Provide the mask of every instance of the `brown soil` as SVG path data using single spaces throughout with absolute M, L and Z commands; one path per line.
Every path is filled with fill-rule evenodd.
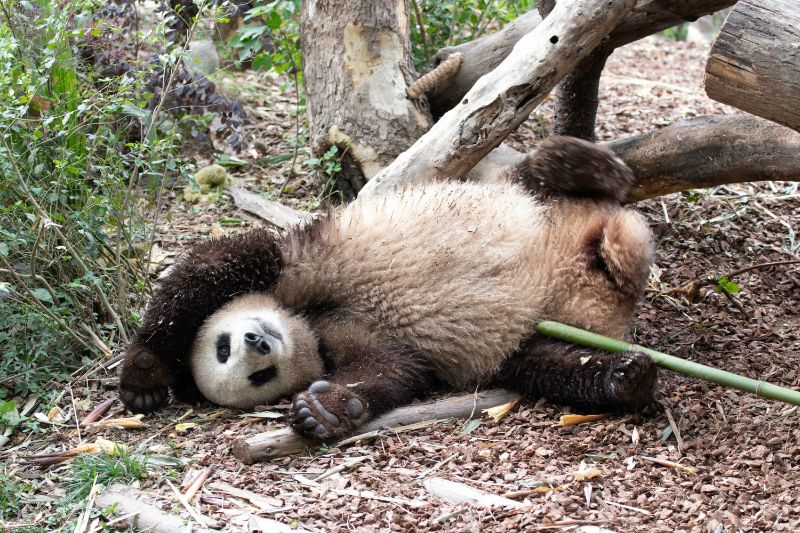
M 462 435 L 462 420 L 381 438 L 362 445 L 316 451 L 246 467 L 230 454 L 231 443 L 237 438 L 284 425 L 282 420 L 266 422 L 209 406 L 174 405 L 146 419 L 148 427 L 140 430 L 92 430 L 81 438 L 91 441 L 100 436 L 154 453 L 189 459 L 193 466 L 214 466 L 212 479 L 280 500 L 284 510 L 270 513 L 205 486 L 196 510 L 236 531 L 255 531 L 250 515 L 265 517 L 303 530 L 392 530 L 521 531 L 553 524 L 595 526 L 618 531 L 668 531 L 799 530 L 800 522 L 800 432 L 798 408 L 662 371 L 658 405 L 642 415 L 620 416 L 567 428 L 555 425 L 566 409 L 543 402 L 523 404 L 498 424 L 485 417 L 475 430 Z M 729 296 L 716 292 L 714 283 L 702 288 L 694 304 L 667 290 L 756 264 L 797 259 L 800 246 L 800 191 L 796 182 L 736 186 L 660 198 L 640 205 L 659 237 L 659 257 L 637 322 L 637 342 L 682 357 L 781 385 L 800 389 L 800 268 L 797 264 L 755 269 L 734 278 L 742 290 Z M 700 114 L 733 111 L 706 98 L 701 85 L 708 46 L 650 38 L 615 52 L 603 80 L 598 132 L 601 140 L 642 132 Z M 291 100 L 281 96 L 274 80 L 242 73 L 220 83 L 249 105 L 253 143 L 243 170 L 235 174 L 242 185 L 257 191 L 275 191 L 290 163 L 267 165 L 263 158 L 290 152 L 286 139 L 294 135 Z M 227 201 L 193 208 L 176 199 L 170 203 L 171 221 L 161 223 L 158 258 L 163 266 L 195 240 L 257 224 Z M 499 495 L 548 486 L 518 499 L 530 503 L 525 509 L 484 508 L 442 500 L 427 493 L 422 480 L 437 476 Z M 11 476 L 50 479 L 57 495 L 63 466 L 43 470 L 19 464 L 20 456 L 63 449 L 80 442 L 71 427 L 53 428 L 43 440 L 31 441 L 5 458 Z M 115 393 L 112 373 L 77 382 L 73 391 L 80 415 Z M 317 204 L 320 178 L 300 164 L 283 201 L 295 207 Z M 163 480 L 169 469 L 156 466 L 141 486 L 161 508 L 187 514 Z M 531 148 L 548 128 L 547 120 L 533 117 L 510 140 L 516 148 Z M 367 459 L 322 481 L 323 491 L 298 482 L 296 475 L 313 476 L 358 457 Z M 371 491 L 377 496 L 425 502 L 421 507 L 335 493 L 342 488 Z M 174 427 L 181 419 L 205 417 L 213 413 L 224 414 L 181 433 Z M 661 458 L 695 468 L 694 473 L 649 462 L 641 456 Z M 32 502 L 25 513 L 31 522 L 47 510 L 47 503 Z M 575 481 L 581 463 L 598 472 L 595 478 Z M 69 415 L 73 407 L 68 395 L 60 408 Z M 125 416 L 118 403 L 108 416 Z M 548 117 L 550 100 L 539 111 Z M 177 468 L 177 484 L 186 471 Z

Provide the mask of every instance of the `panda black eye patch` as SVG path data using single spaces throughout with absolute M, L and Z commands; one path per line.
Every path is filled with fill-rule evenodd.
M 216 344 L 216 352 L 217 358 L 220 363 L 226 363 L 230 355 L 230 333 L 222 333 L 218 338 Z

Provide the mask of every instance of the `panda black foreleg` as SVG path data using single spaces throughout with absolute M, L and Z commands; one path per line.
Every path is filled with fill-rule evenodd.
M 638 410 L 652 401 L 657 375 L 657 367 L 650 357 L 640 352 L 629 352 L 614 354 L 581 347 L 555 340 L 535 336 L 524 344 L 519 351 L 505 362 L 496 377 L 497 384 L 520 392 L 532 399 L 543 397 L 554 402 L 568 405 L 587 412 L 603 412 L 617 410 Z
M 270 289 L 282 269 L 283 258 L 278 245 L 277 236 L 265 229 L 257 229 L 242 234 L 204 242 L 192 249 L 173 269 L 153 295 L 140 327 L 127 349 L 121 366 L 120 381 L 120 397 L 125 405 L 134 412 L 148 412 L 156 409 L 168 399 L 167 388 L 171 387 L 180 399 L 191 399 L 197 396 L 189 366 L 188 355 L 197 332 L 205 319 L 234 297 L 249 292 Z
M 346 436 L 359 426 L 391 409 L 406 404 L 430 391 L 435 380 L 432 366 L 425 356 L 408 348 L 391 344 L 379 345 L 371 341 L 368 351 L 334 354 L 334 361 L 338 360 L 343 364 L 334 368 L 327 378 L 314 383 L 305 391 L 296 395 L 293 402 L 291 417 L 292 427 L 299 433 L 315 439 L 328 440 Z

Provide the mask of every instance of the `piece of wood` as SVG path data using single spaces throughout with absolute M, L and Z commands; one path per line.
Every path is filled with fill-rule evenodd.
M 712 48 L 706 67 L 705 91 L 711 98 L 800 131 L 800 0 L 740 0 L 728 16 Z
M 550 15 L 519 41 L 510 55 L 493 71 L 480 78 L 459 104 L 445 115 L 410 148 L 397 157 L 390 165 L 369 181 L 360 194 L 375 194 L 393 189 L 398 183 L 460 178 L 528 117 L 530 113 L 573 66 L 590 52 L 603 39 L 634 4 L 634 0 L 577 0 L 558 4 Z
M 501 405 L 519 398 L 519 394 L 500 389 L 496 389 L 472 394 L 444 398 L 439 400 L 401 407 L 385 414 L 356 429 L 359 433 L 388 429 L 423 421 L 450 418 L 467 418 L 473 415 L 480 416 L 482 410 Z M 287 427 L 236 440 L 232 447 L 233 454 L 244 463 L 249 464 L 273 458 L 299 453 L 307 449 L 316 449 L 322 444 L 318 441 L 304 438 Z
M 479 78 L 492 70 L 510 54 L 515 44 L 526 34 L 534 29 L 542 20 L 536 9 L 522 15 L 498 31 L 470 42 L 455 46 L 443 48 L 434 56 L 433 63 L 438 64 L 453 52 L 462 52 L 464 57 L 460 70 L 449 80 L 445 81 L 428 93 L 432 113 L 436 117 L 441 116 L 456 105 L 472 87 Z M 638 0 L 635 7 L 630 10 L 603 42 L 603 46 L 610 49 L 617 48 L 668 28 L 733 5 L 736 0 Z M 578 64 L 574 70 L 582 72 L 594 61 L 587 58 L 587 65 Z
M 777 180 L 786 181 L 800 181 L 800 133 L 762 118 L 744 114 L 740 115 L 711 115 L 694 117 L 651 132 L 602 143 L 613 150 L 633 171 L 638 182 L 624 202 L 628 204 L 677 192 L 735 183 Z M 505 145 L 491 152 L 492 164 L 484 169 L 477 166 L 469 173 L 470 179 L 481 182 L 493 182 L 523 158 L 523 154 Z
M 237 206 L 247 212 L 257 216 L 280 229 L 286 229 L 294 225 L 311 220 L 314 216 L 310 213 L 298 211 L 274 201 L 268 200 L 262 196 L 242 188 L 233 187 L 226 189 L 225 193 L 231 196 Z
M 716 116 L 711 115 L 691 118 L 652 132 L 610 142 L 604 144 L 615 151 L 632 169 L 638 182 L 625 201 L 630 203 L 685 190 L 706 188 L 724 184 L 771 180 L 800 181 L 800 133 L 767 120 L 749 115 L 736 115 Z
M 342 170 L 338 175 L 337 186 L 348 197 L 354 196 L 364 183 L 420 137 L 431 125 L 430 113 L 420 103 L 406 97 L 406 90 L 417 78 L 410 49 L 406 3 L 393 0 L 329 0 L 303 2 L 301 18 L 301 44 L 303 55 L 303 69 L 309 124 L 309 143 L 315 156 L 320 157 L 332 146 L 337 146 L 342 157 Z
M 118 517 L 125 517 L 122 521 L 130 527 L 138 531 L 146 531 L 154 533 L 182 533 L 187 531 L 185 519 L 176 514 L 168 513 L 147 502 L 147 497 L 144 492 L 121 484 L 113 484 L 95 499 L 94 506 L 101 511 L 114 507 L 114 515 Z
M 504 507 L 517 509 L 529 507 L 530 505 L 474 488 L 467 485 L 440 478 L 431 478 L 424 481 L 423 485 L 428 492 L 434 496 L 456 503 L 466 504 L 484 507 Z

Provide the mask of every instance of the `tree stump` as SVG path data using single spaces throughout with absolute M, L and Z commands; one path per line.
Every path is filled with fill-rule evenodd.
M 728 16 L 712 49 L 706 68 L 706 93 L 713 99 L 800 131 L 800 0 L 774 0 L 760 2 L 753 0 L 740 0 Z

